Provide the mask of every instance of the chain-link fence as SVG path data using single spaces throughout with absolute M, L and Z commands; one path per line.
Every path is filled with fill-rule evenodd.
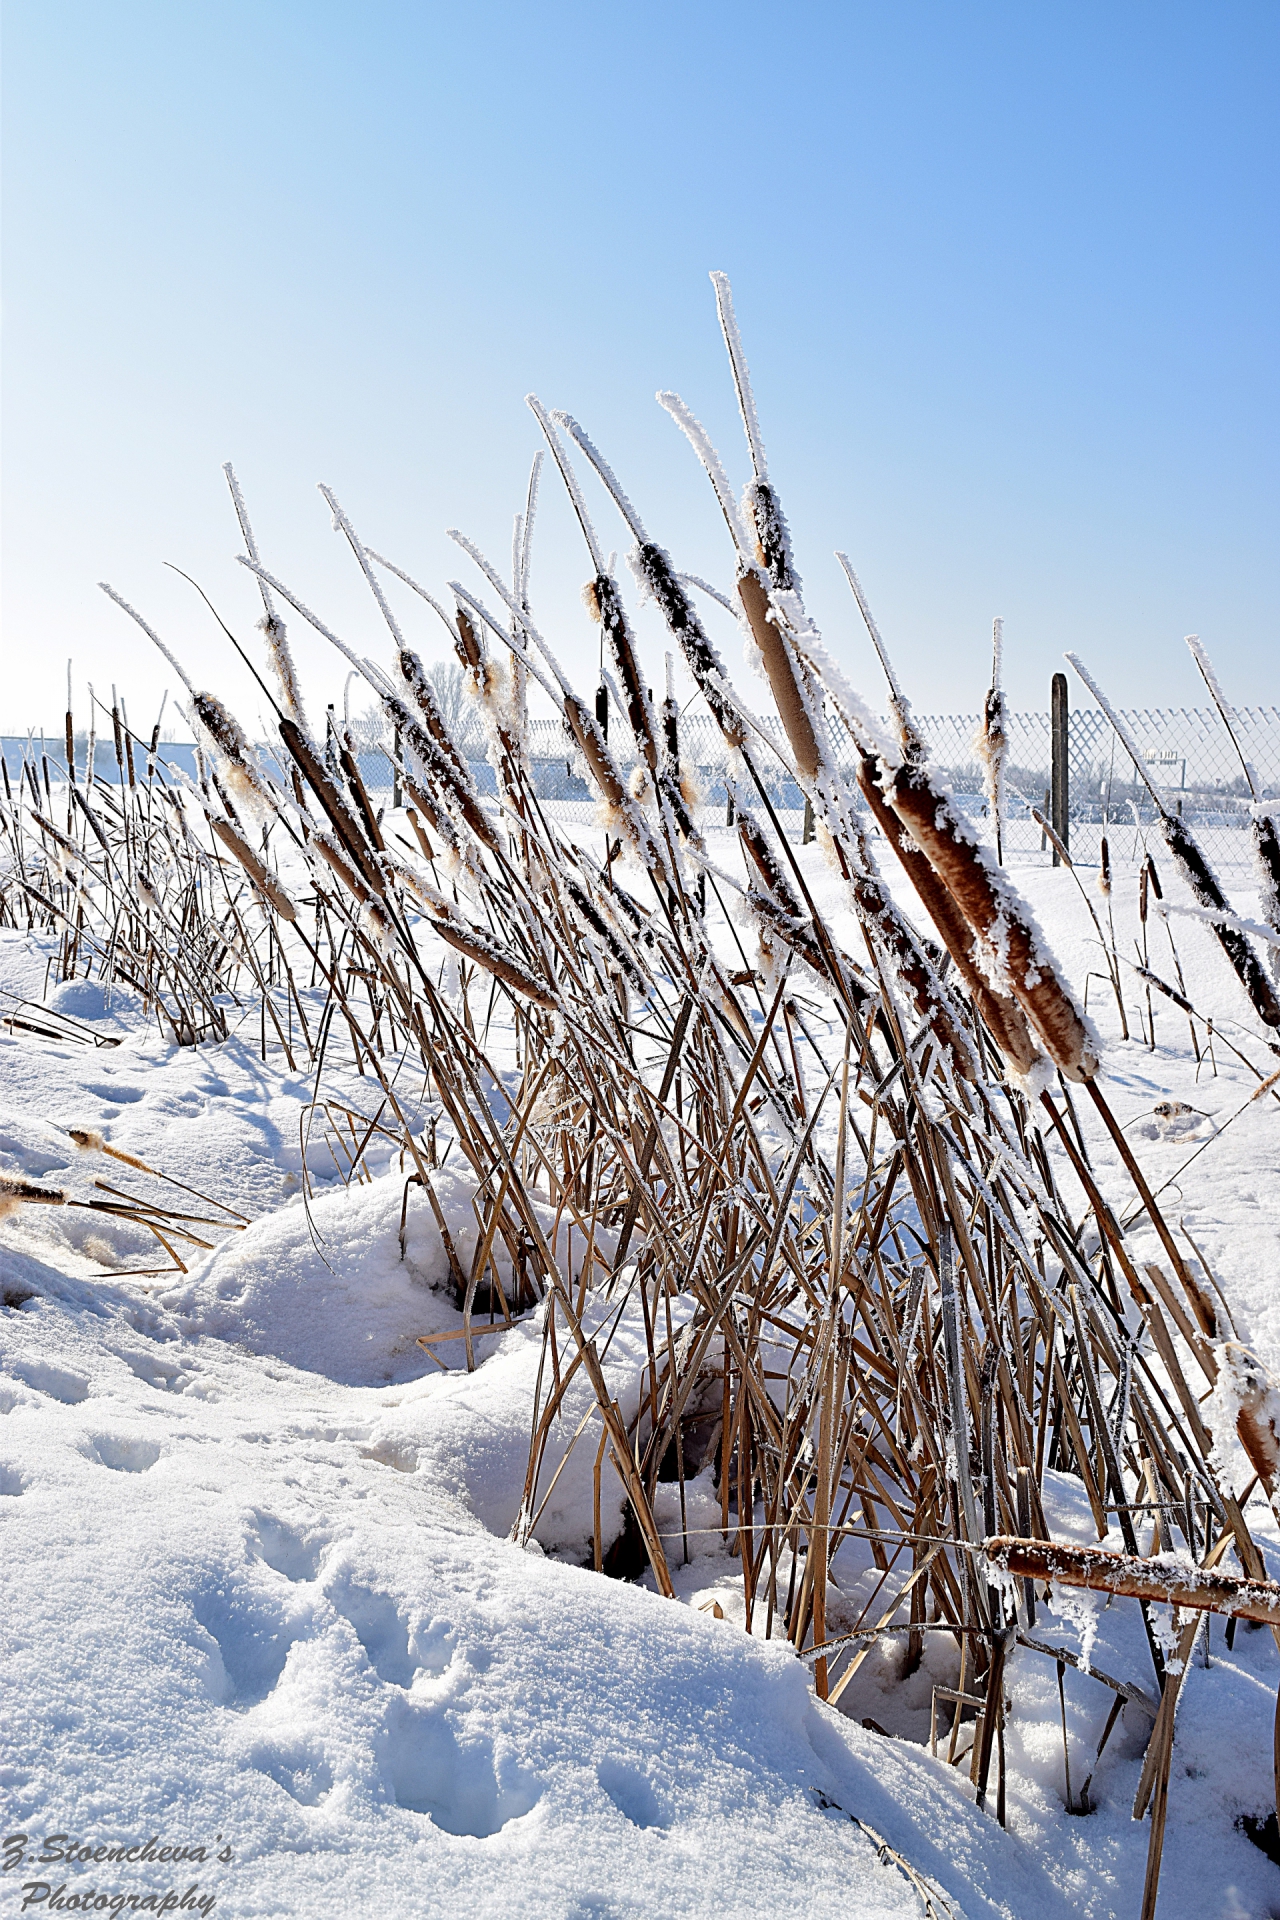
M 1280 706 L 1236 710 L 1238 753 L 1219 715 L 1212 709 L 1128 709 L 1122 716 L 1143 754 L 1148 775 L 1165 800 L 1228 866 L 1250 858 L 1248 827 L 1251 794 L 1241 755 L 1249 761 L 1262 794 L 1280 796 Z M 1070 848 L 1085 863 L 1097 861 L 1101 833 L 1107 830 L 1113 857 L 1123 860 L 1140 851 L 1143 837 L 1156 818 L 1154 803 L 1102 711 L 1081 707 L 1070 714 L 1068 736 Z M 1046 711 L 1007 714 L 1005 843 L 1012 858 L 1052 858 L 1031 808 L 1047 813 L 1051 758 L 1050 716 Z M 981 764 L 974 744 L 980 717 L 974 714 L 917 716 L 936 765 L 965 811 L 983 817 L 987 811 Z M 538 797 L 590 818 L 592 794 L 563 723 L 550 718 L 530 721 L 527 745 Z M 707 714 L 684 714 L 679 727 L 681 761 L 696 777 L 707 810 L 726 805 L 726 753 L 720 730 Z M 392 783 L 383 725 L 373 717 L 358 722 L 360 770 L 370 788 L 380 793 Z M 769 784 L 771 800 L 784 820 L 801 819 L 804 798 L 785 770 L 785 760 L 763 752 L 758 756 Z M 481 792 L 495 790 L 478 729 L 464 744 Z M 613 745 L 625 772 L 631 760 L 615 725 Z M 765 733 L 783 742 L 776 719 L 764 724 Z
M 1280 706 L 1236 710 L 1238 752 L 1219 715 L 1212 709 L 1130 709 L 1122 715 L 1144 756 L 1147 772 L 1167 804 L 1183 815 L 1217 863 L 1230 866 L 1250 859 L 1248 760 L 1262 795 L 1280 797 Z M 1068 737 L 1070 846 L 1074 859 L 1097 862 L 1101 834 L 1107 831 L 1114 860 L 1138 856 L 1156 812 L 1150 795 L 1101 710 L 1081 707 L 1070 714 Z M 1047 812 L 1051 761 L 1050 715 L 1045 711 L 1007 715 L 1005 848 L 1014 861 L 1052 858 L 1032 808 Z M 559 719 L 532 719 L 526 739 L 536 793 L 568 821 L 592 822 L 593 797 L 571 740 Z M 936 765 L 964 811 L 981 818 L 987 809 L 976 739 L 978 715 L 917 716 Z M 726 805 L 726 749 L 718 728 L 707 713 L 684 713 L 679 722 L 680 762 L 697 779 L 708 825 Z M 372 712 L 350 723 L 362 778 L 381 806 L 392 798 L 391 732 Z M 774 756 L 762 745 L 757 757 L 782 823 L 799 834 L 804 798 L 786 770 L 785 748 L 776 718 L 761 727 L 783 750 Z M 494 794 L 495 782 L 474 710 L 456 715 L 456 731 L 480 792 Z M 13 736 L 0 742 L 9 779 L 19 779 L 24 759 L 40 775 L 43 743 L 39 736 Z M 196 770 L 192 748 L 163 742 L 158 758 Z M 95 771 L 98 779 L 117 779 L 113 747 L 99 741 Z M 611 741 L 625 773 L 632 767 L 623 728 L 615 722 Z M 46 747 L 53 780 L 59 779 L 64 749 Z M 77 760 L 83 766 L 84 743 L 78 742 Z
M 1215 709 L 1129 709 L 1121 715 L 1143 755 L 1146 772 L 1167 806 L 1182 815 L 1216 859 L 1227 866 L 1251 858 L 1249 828 L 1251 792 L 1243 761 L 1247 759 L 1262 795 L 1280 796 L 1280 707 L 1260 707 L 1236 710 L 1237 749 Z M 1155 804 L 1105 715 L 1093 707 L 1072 711 L 1068 727 L 1068 812 L 1072 857 L 1096 862 L 1102 832 L 1107 831 L 1113 853 L 1123 858 L 1137 849 L 1156 816 Z M 1032 806 L 1047 814 L 1051 779 L 1051 730 L 1048 712 L 1014 713 L 1006 716 L 1006 840 L 1015 858 L 1045 851 L 1043 834 L 1029 814 Z M 970 811 L 985 811 L 981 764 L 974 745 L 979 716 L 921 716 L 920 724 L 949 785 Z

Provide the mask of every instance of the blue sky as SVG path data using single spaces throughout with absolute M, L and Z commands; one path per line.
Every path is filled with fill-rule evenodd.
M 1042 705 L 1065 646 L 1078 649 L 1124 704 L 1194 704 L 1199 688 L 1181 636 L 1198 630 L 1239 703 L 1277 700 L 1277 95 L 1280 10 L 1268 4 L 969 4 L 964 0 L 862 4 L 438 5 L 8 0 L 5 19 L 4 728 L 60 724 L 67 656 L 81 685 L 119 682 L 141 727 L 172 676 L 94 587 L 105 576 L 152 619 L 194 672 L 257 715 L 242 668 L 170 561 L 196 576 L 242 638 L 257 615 L 219 465 L 235 460 L 267 561 L 363 653 L 384 648 L 378 617 L 314 489 L 328 481 L 366 538 L 436 588 L 469 571 L 443 532 L 457 523 L 504 565 L 537 433 L 523 394 L 574 410 L 610 456 L 653 532 L 688 569 L 727 582 L 730 558 L 706 482 L 653 393 L 674 386 L 711 428 L 737 481 L 747 474 L 707 270 L 731 274 L 775 480 L 789 513 L 812 610 L 857 684 L 879 701 L 879 679 L 831 550 L 848 548 L 919 710 L 972 710 L 985 681 L 992 615 L 1005 617 L 1008 689 L 1016 705 Z M 555 488 L 547 486 L 534 567 L 535 611 L 572 671 L 590 679 L 596 641 L 577 600 L 586 558 Z M 298 636 L 313 699 L 340 698 L 344 665 Z M 407 606 L 410 634 L 430 657 L 445 637 Z M 604 542 L 623 546 L 621 524 L 598 502 Z M 646 625 L 656 680 L 663 641 Z

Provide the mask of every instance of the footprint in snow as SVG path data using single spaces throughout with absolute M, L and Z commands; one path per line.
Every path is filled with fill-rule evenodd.
M 301 1583 L 314 1580 L 317 1574 L 325 1542 L 321 1539 L 310 1537 L 289 1523 L 264 1512 L 256 1512 L 253 1518 L 253 1526 L 246 1538 L 246 1546 L 251 1557 L 259 1559 L 274 1571 L 291 1581 Z
M 411 1653 L 409 1624 L 389 1595 L 357 1584 L 344 1575 L 329 1589 L 328 1597 L 332 1605 L 352 1626 L 376 1674 L 385 1683 L 408 1688 L 422 1663 Z
M 602 1789 L 618 1810 L 628 1821 L 639 1828 L 667 1828 L 671 1823 L 671 1816 L 661 1805 L 647 1776 L 635 1767 L 619 1760 L 605 1759 L 597 1767 L 597 1780 Z
M 297 1637 L 276 1609 L 248 1590 L 227 1585 L 207 1588 L 193 1596 L 192 1609 L 196 1621 L 213 1646 L 200 1648 L 210 1657 L 206 1670 L 206 1684 L 215 1701 L 243 1712 L 260 1703 L 276 1688 L 284 1669 L 290 1649 Z
M 303 1745 L 283 1746 L 265 1743 L 252 1750 L 250 1764 L 270 1778 L 301 1806 L 315 1806 L 323 1802 L 333 1787 L 333 1774 L 327 1758 Z
M 158 1444 L 140 1437 L 100 1434 L 89 1437 L 87 1444 L 89 1456 L 103 1466 L 115 1471 L 138 1473 L 149 1470 L 160 1458 L 161 1449 Z
M 505 1786 L 498 1779 L 491 1742 L 484 1737 L 463 1744 L 444 1713 L 419 1706 L 403 1696 L 392 1699 L 384 1727 L 380 1756 L 383 1774 L 392 1797 L 398 1806 L 430 1818 L 434 1825 L 451 1834 L 487 1838 L 532 1809 L 541 1795 L 542 1785 L 528 1776 L 518 1774 Z
M 191 1382 L 191 1370 L 168 1361 L 155 1354 L 114 1348 L 115 1355 L 126 1364 L 138 1379 L 157 1390 L 183 1391 Z
M 88 1397 L 90 1386 L 86 1377 L 39 1359 L 30 1359 L 14 1365 L 13 1370 L 17 1377 L 36 1390 L 68 1405 L 78 1404 Z

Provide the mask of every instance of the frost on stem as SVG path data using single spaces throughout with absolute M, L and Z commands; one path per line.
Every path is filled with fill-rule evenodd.
M 109 583 L 103 581 L 98 583 L 101 590 L 130 617 L 151 640 L 169 664 L 189 693 L 194 693 L 193 685 L 188 675 L 173 653 L 146 621 Z
M 287 639 L 286 626 L 276 609 L 268 583 L 259 574 L 258 584 L 263 604 L 263 618 L 256 624 L 266 639 L 268 652 L 278 683 L 285 713 L 306 732 L 306 721 L 296 669 Z M 231 463 L 227 461 L 222 468 L 230 489 L 248 557 L 257 565 L 261 559 L 237 476 Z
M 1280 933 L 1280 831 L 1275 804 L 1262 800 L 1257 771 L 1246 755 L 1238 735 L 1239 727 L 1238 717 L 1228 701 L 1205 650 L 1197 636 L 1189 635 L 1187 644 L 1208 686 L 1242 766 L 1252 796 L 1251 823 L 1253 846 L 1263 916 L 1272 931 Z M 1280 953 L 1273 949 L 1269 958 L 1273 976 L 1280 981 Z
M 995 834 L 998 860 L 1002 863 L 1003 856 L 1004 800 L 1004 767 L 1007 754 L 1006 704 L 1002 684 L 1002 657 L 1003 623 L 998 616 L 993 622 L 993 659 L 991 684 L 986 697 L 982 720 L 974 740 L 974 746 L 983 770 L 984 789 Z
M 767 480 L 767 463 L 744 351 L 734 309 L 730 280 L 724 272 L 713 270 L 710 275 L 716 295 L 718 313 L 728 352 L 736 391 L 754 471 L 757 480 Z

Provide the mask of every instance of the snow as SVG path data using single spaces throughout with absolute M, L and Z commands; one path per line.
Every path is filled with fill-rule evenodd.
M 111 1047 L 0 1035 L 0 1171 L 92 1196 L 95 1180 L 164 1197 L 150 1177 L 73 1143 L 81 1128 L 250 1218 L 175 1273 L 138 1227 L 72 1208 L 27 1208 L 0 1222 L 0 1506 L 5 1574 L 1 1842 L 0 1912 L 110 1911 L 112 1900 L 187 1894 L 234 1915 L 747 1915 L 921 1915 L 922 1897 L 871 1836 L 880 1836 L 969 1920 L 1137 1914 L 1149 1829 L 1130 1817 L 1149 1722 L 1135 1702 L 1094 1758 L 1115 1695 L 1089 1672 L 1064 1669 L 1073 1799 L 1091 1774 L 1092 1813 L 1068 1814 L 1056 1661 L 1024 1645 L 1010 1652 L 1009 1831 L 975 1806 L 965 1766 L 929 1753 L 931 1689 L 958 1682 L 954 1640 L 929 1634 L 918 1672 L 902 1679 L 904 1635 L 877 1641 L 835 1709 L 816 1700 L 811 1667 L 744 1617 L 739 1566 L 724 1553 L 709 1473 L 686 1488 L 687 1564 L 675 1486 L 658 1489 L 677 1598 L 590 1569 L 597 1422 L 555 1476 L 591 1401 L 585 1382 L 572 1385 L 540 1473 L 533 1544 L 514 1545 L 541 1359 L 543 1307 L 506 1329 L 477 1313 L 472 1374 L 460 1340 L 418 1343 L 462 1326 L 432 1208 L 412 1186 L 400 1259 L 406 1169 L 390 1147 L 369 1157 L 370 1179 L 344 1187 L 314 1119 L 304 1172 L 300 1127 L 314 1084 L 260 1051 L 253 1018 L 220 1044 L 181 1049 L 157 1034 L 130 995 L 88 981 L 46 990 L 48 945 L 0 933 L 0 986 L 85 1024 Z M 1182 1012 L 1154 994 L 1154 1048 L 1140 1036 L 1143 984 L 1122 966 L 1133 1039 L 1123 1042 L 1107 982 L 1090 982 L 1108 1097 L 1173 1223 L 1187 1231 L 1226 1293 L 1240 1340 L 1280 1377 L 1280 1174 L 1273 1094 L 1251 1098 L 1276 1061 L 1208 925 L 1184 917 L 1150 925 L 1153 970 L 1172 980 L 1175 939 L 1190 1000 L 1216 1027 L 1198 1067 Z M 1272 1728 L 1280 1661 L 1271 1633 L 1214 1620 L 1192 1657 L 1178 1711 L 1159 1920 L 1262 1916 L 1280 1909 L 1280 1869 L 1235 1824 L 1273 1809 Z M 1155 1679 L 1136 1607 L 1059 1590 L 1030 1635 L 1151 1694 Z M 1072 981 L 1103 972 L 1095 928 L 1068 873 L 1027 865 L 1011 875 Z M 622 1290 L 587 1307 L 625 1416 L 639 1391 L 644 1333 Z M 880 1578 L 860 1541 L 836 1555 L 828 1632 L 848 1630 Z M 430 1175 L 465 1272 L 476 1240 L 471 1175 L 453 1156 Z M 840 884 L 814 846 L 798 849 L 813 895 L 850 951 L 857 937 Z M 1050 1474 L 1046 1501 L 1055 1538 L 1093 1542 L 1081 1483 Z M 1139 935 L 1136 871 L 1115 835 L 1112 906 L 1122 955 Z M 1114 1146 L 1078 1100 L 1097 1178 L 1123 1212 L 1132 1199 Z M 371 1117 L 380 1096 L 334 1048 L 320 1093 Z M 89 1848 L 152 1847 L 146 1860 L 38 1860 L 52 1834 Z M 1274 1572 L 1280 1546 L 1264 1497 L 1252 1494 L 1248 1518 Z M 621 1526 L 621 1490 L 606 1460 L 601 1497 L 605 1540 Z M 1245 868 L 1222 877 L 1241 920 L 1258 911 Z M 709 858 L 731 868 L 735 836 L 708 827 Z M 1134 1261 L 1162 1258 L 1155 1236 L 1133 1230 Z M 204 1859 L 159 1860 L 170 1846 L 205 1849 Z M 1054 1174 L 1078 1197 L 1060 1153 Z M 427 1113 L 403 1090 L 416 1129 Z

